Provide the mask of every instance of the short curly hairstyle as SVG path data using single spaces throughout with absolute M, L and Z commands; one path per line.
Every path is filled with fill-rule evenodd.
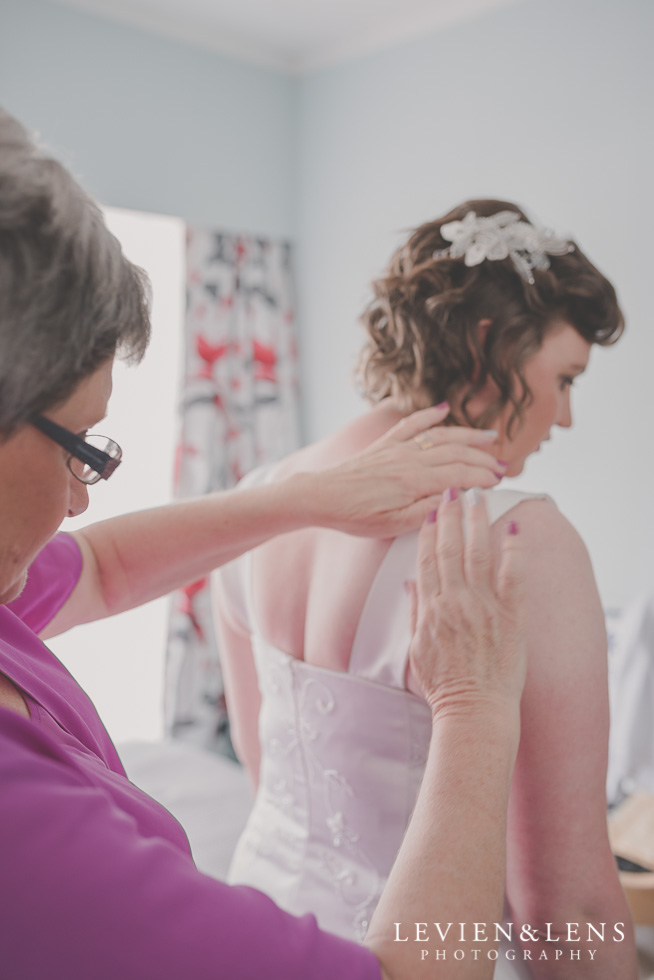
M 138 362 L 143 355 L 150 335 L 149 303 L 150 287 L 146 274 L 126 259 L 116 238 L 108 230 L 98 207 L 60 163 L 41 150 L 18 121 L 0 107 L 0 439 L 7 438 L 40 413 L 67 399 L 82 379 L 91 374 L 116 353 Z
M 447 421 L 486 428 L 509 402 L 513 406 L 507 431 L 520 421 L 532 397 L 523 373 L 524 365 L 540 348 L 554 320 L 568 321 L 587 342 L 605 346 L 618 341 L 625 324 L 613 286 L 595 267 L 573 241 L 574 249 L 565 255 L 551 255 L 549 269 L 533 271 L 533 285 L 520 276 L 510 257 L 467 267 L 462 257 L 433 256 L 450 245 L 441 235 L 442 225 L 463 219 L 470 210 L 483 218 L 501 211 L 514 211 L 526 222 L 529 218 L 514 203 L 486 199 L 466 201 L 439 219 L 420 225 L 394 254 L 384 275 L 372 283 L 373 298 L 361 318 L 368 335 L 357 369 L 358 388 L 372 404 L 391 396 L 400 407 L 411 410 L 445 401 L 456 402 L 465 391 L 457 410 Z M 471 399 L 481 391 L 490 377 L 499 391 L 497 398 L 479 417 L 471 418 L 468 408 Z M 478 325 L 485 318 L 492 323 L 482 343 Z

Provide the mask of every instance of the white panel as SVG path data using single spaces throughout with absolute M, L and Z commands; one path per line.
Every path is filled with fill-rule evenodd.
M 142 364 L 136 367 L 117 362 L 114 369 L 114 387 L 107 417 L 98 428 L 101 433 L 115 439 L 123 447 L 124 461 L 111 479 L 89 487 L 90 506 L 84 516 L 64 522 L 65 531 L 124 513 L 170 502 L 172 495 L 172 480 L 177 428 L 177 399 L 182 352 L 185 224 L 177 219 L 106 208 L 107 224 L 122 244 L 128 258 L 148 271 L 153 287 L 152 341 Z M 163 598 L 138 609 L 95 623 L 83 625 L 48 642 L 93 700 L 113 740 L 156 739 L 163 734 L 163 668 L 169 599 Z

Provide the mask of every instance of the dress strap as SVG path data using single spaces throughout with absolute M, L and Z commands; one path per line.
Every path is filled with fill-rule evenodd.
M 410 605 L 404 587 L 405 580 L 415 580 L 417 563 L 418 532 L 395 538 L 381 562 L 366 599 L 356 631 L 349 664 L 349 672 L 383 684 L 404 689 L 411 636 L 409 619 Z M 551 499 L 547 495 L 500 489 L 483 491 L 492 525 L 518 504 L 527 499 Z
M 409 579 L 415 579 L 419 533 L 415 532 L 394 539 L 380 564 L 366 599 L 356 631 L 349 663 L 349 673 L 375 680 L 387 686 L 405 689 L 405 672 L 411 638 L 409 600 L 404 587 L 404 582 Z
M 540 494 L 508 489 L 493 489 L 483 491 L 487 507 L 490 525 L 494 524 L 513 508 L 525 500 L 547 500 L 554 505 L 553 499 L 548 494 Z

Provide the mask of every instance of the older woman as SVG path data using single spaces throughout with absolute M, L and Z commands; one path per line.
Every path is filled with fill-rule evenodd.
M 423 527 L 418 617 L 411 662 L 433 710 L 432 750 L 415 816 L 364 948 L 319 931 L 312 916 L 294 919 L 254 889 L 229 887 L 195 870 L 184 832 L 169 814 L 128 781 L 109 737 L 87 696 L 42 642 L 43 637 L 138 604 L 190 580 L 276 534 L 314 524 L 362 534 L 393 534 L 419 525 L 456 473 L 457 483 L 495 484 L 494 459 L 482 448 L 489 437 L 468 432 L 434 430 L 446 407 L 415 414 L 357 458 L 316 475 L 309 473 L 249 493 L 223 494 L 109 521 L 70 536 L 55 534 L 64 516 L 84 512 L 89 485 L 111 476 L 122 456 L 115 442 L 88 434 L 105 416 L 115 352 L 139 359 L 146 346 L 149 328 L 143 276 L 125 260 L 96 208 L 61 166 L 38 152 L 16 120 L 0 111 L 0 974 L 12 980 L 29 980 L 46 974 L 56 980 L 239 977 L 412 977 L 421 966 L 412 944 L 396 941 L 394 921 L 410 924 L 432 916 L 439 895 L 449 917 L 497 918 L 501 904 L 507 793 L 518 740 L 520 695 L 524 678 L 519 595 L 520 539 L 507 536 L 500 585 L 495 586 L 488 567 L 488 521 L 482 506 L 472 508 L 465 562 L 458 502 L 442 504 L 438 537 L 434 521 Z M 442 604 L 461 621 L 459 633 L 443 637 L 438 664 L 430 653 L 442 633 Z M 480 858 L 464 882 L 461 872 L 470 840 L 476 840 Z M 435 879 L 429 866 L 433 858 L 451 868 Z M 484 753 L 489 743 L 496 747 L 490 764 Z M 458 677 L 454 697 L 446 684 Z M 461 782 L 461 769 L 475 777 Z

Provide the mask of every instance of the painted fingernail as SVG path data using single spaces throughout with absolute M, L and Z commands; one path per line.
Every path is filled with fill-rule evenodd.
M 504 473 L 500 473 L 496 471 L 494 471 L 494 473 L 495 477 L 499 480 L 501 480 L 503 479 L 505 474 Z
M 466 502 L 469 506 L 474 506 L 478 504 L 481 500 L 481 494 L 478 488 L 474 487 L 467 490 L 465 494 Z
M 449 487 L 444 494 L 444 500 L 449 502 L 456 501 L 459 496 L 459 490 L 455 487 Z
M 444 401 L 434 407 L 438 409 L 444 409 L 449 406 L 449 402 L 445 401 Z
M 508 467 L 509 463 L 507 461 L 501 460 L 498 459 L 497 461 L 499 465 L 500 465 L 503 467 Z
M 427 518 L 427 523 L 435 523 L 437 518 L 437 512 L 436 510 L 432 510 L 429 514 Z
M 507 534 L 511 535 L 515 535 L 519 534 L 519 525 L 517 521 L 514 520 L 507 522 L 506 527 Z

